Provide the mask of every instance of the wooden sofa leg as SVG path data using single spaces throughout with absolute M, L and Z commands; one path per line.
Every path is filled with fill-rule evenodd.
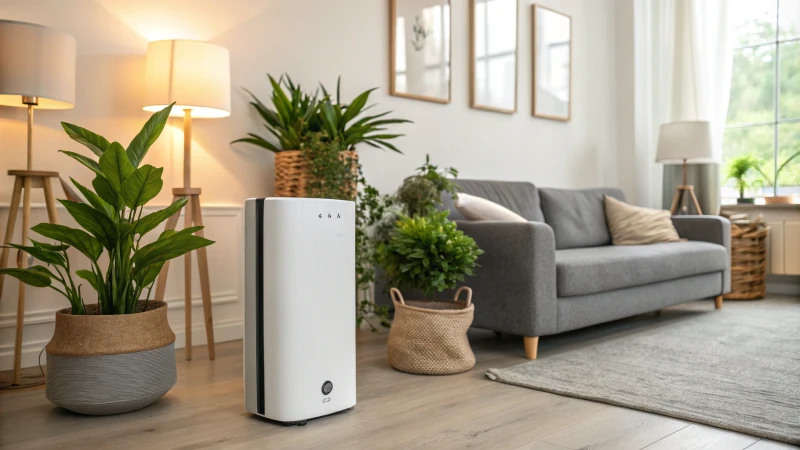
M 716 309 L 721 309 L 723 304 L 723 295 L 719 295 L 714 298 L 715 308 Z
M 526 358 L 532 360 L 536 360 L 537 358 L 538 344 L 539 338 L 538 336 L 534 337 L 524 336 L 524 346 Z

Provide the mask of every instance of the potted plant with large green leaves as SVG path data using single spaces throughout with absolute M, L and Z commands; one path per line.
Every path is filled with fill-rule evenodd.
M 421 374 L 449 374 L 462 372 L 474 367 L 475 359 L 467 339 L 466 333 L 473 320 L 472 290 L 464 285 L 455 292 L 453 301 L 438 301 L 434 299 L 434 293 L 456 288 L 468 275 L 473 275 L 477 257 L 483 253 L 472 238 L 457 229 L 455 222 L 447 220 L 448 210 L 417 217 L 402 217 L 397 223 L 388 242 L 379 244 L 377 251 L 377 260 L 387 276 L 395 311 L 395 316 L 389 333 L 388 354 L 390 364 L 395 368 L 402 371 Z M 421 290 L 428 300 L 405 300 L 398 288 Z M 460 292 L 466 292 L 466 301 L 458 300 Z
M 272 107 L 268 106 L 246 89 L 252 100 L 250 104 L 264 121 L 264 126 L 273 137 L 268 139 L 254 133 L 231 143 L 245 142 L 275 153 L 275 197 L 307 197 L 307 184 L 313 181 L 308 165 L 308 151 L 302 151 L 309 146 L 319 148 L 320 143 L 340 147 L 339 157 L 352 165 L 352 172 L 356 174 L 358 157 L 355 147 L 362 143 L 373 147 L 388 149 L 402 154 L 390 141 L 402 135 L 385 133 L 387 125 L 411 122 L 403 119 L 384 118 L 392 111 L 371 115 L 362 114 L 374 105 L 367 105 L 370 95 L 376 88 L 370 89 L 356 96 L 350 103 L 344 104 L 340 102 L 340 79 L 337 85 L 335 100 L 322 86 L 322 96 L 317 92 L 309 94 L 287 76 L 282 76 L 277 80 L 268 75 L 272 90 L 271 99 Z M 355 185 L 347 189 L 355 195 Z
M 72 124 L 62 123 L 64 129 L 71 138 L 87 147 L 98 159 L 61 150 L 94 172 L 93 190 L 71 180 L 86 199 L 87 203 L 59 200 L 82 229 L 47 223 L 38 224 L 31 230 L 57 243 L 47 243 L 31 239 L 31 245 L 13 245 L 43 263 L 26 269 L 3 269 L 1 273 L 12 276 L 31 286 L 51 288 L 66 297 L 72 307 L 57 311 L 54 334 L 47 346 L 47 376 L 46 397 L 54 404 L 79 413 L 95 415 L 118 414 L 147 406 L 163 396 L 176 382 L 174 346 L 175 336 L 168 324 L 166 302 L 150 301 L 150 293 L 157 276 L 165 262 L 213 242 L 193 234 L 202 227 L 163 232 L 152 242 L 145 244 L 142 239 L 185 205 L 186 199 L 180 199 L 163 209 L 145 214 L 145 205 L 159 193 L 163 185 L 161 168 L 141 164 L 148 150 L 161 134 L 171 109 L 172 104 L 152 116 L 127 147 Z M 89 270 L 75 270 L 75 274 L 97 292 L 97 304 L 86 304 L 80 282 L 73 277 L 74 264 L 68 255 L 73 249 L 88 258 Z M 105 252 L 108 262 L 100 260 Z

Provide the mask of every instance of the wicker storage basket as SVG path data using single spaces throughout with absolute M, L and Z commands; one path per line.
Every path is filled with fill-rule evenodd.
M 754 221 L 734 223 L 731 224 L 731 293 L 723 295 L 725 299 L 736 300 L 749 300 L 760 299 L 765 296 L 766 278 L 766 258 L 767 248 L 766 241 L 769 231 L 769 227 L 762 223 L 760 217 Z
M 275 153 L 275 197 L 307 197 L 307 186 L 310 176 L 308 172 L 307 163 L 300 150 L 288 150 Z M 340 152 L 340 159 L 352 158 L 353 171 L 355 175 L 357 172 L 357 164 L 358 156 L 355 150 Z M 355 180 L 352 186 L 353 198 L 355 198 L 356 191 Z
M 388 356 L 390 365 L 400 371 L 417 374 L 439 375 L 460 373 L 471 369 L 475 364 L 475 358 L 468 341 L 466 333 L 473 320 L 474 306 L 471 302 L 472 290 L 467 287 L 461 287 L 457 291 L 453 302 L 404 300 L 399 290 L 393 287 L 390 292 L 395 308 L 395 316 L 388 336 Z M 467 301 L 459 301 L 458 297 L 462 291 L 467 291 Z

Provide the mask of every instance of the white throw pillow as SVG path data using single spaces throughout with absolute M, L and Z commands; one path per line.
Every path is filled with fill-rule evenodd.
M 681 240 L 671 220 L 671 215 L 670 211 L 633 206 L 605 194 L 605 212 L 613 245 L 639 245 L 663 242 L 676 242 Z
M 468 220 L 481 221 L 485 221 L 489 220 L 496 221 L 519 222 L 528 222 L 525 218 L 502 206 L 486 199 L 462 193 L 459 193 L 455 205 L 457 211 Z

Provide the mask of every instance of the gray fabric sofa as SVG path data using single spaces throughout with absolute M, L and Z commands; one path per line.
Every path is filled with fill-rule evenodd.
M 714 216 L 674 216 L 673 222 L 680 236 L 688 241 L 637 246 L 613 246 L 606 221 L 604 207 L 604 193 L 624 201 L 621 190 L 610 188 L 577 190 L 539 189 L 530 183 L 472 180 L 458 180 L 463 192 L 490 200 L 506 207 L 530 221 L 526 223 L 482 221 L 467 221 L 455 210 L 449 197 L 443 200 L 458 228 L 474 238 L 485 253 L 478 260 L 477 274 L 465 283 L 473 288 L 476 309 L 473 326 L 523 336 L 527 358 L 535 359 L 539 336 L 555 334 L 651 311 L 689 301 L 714 297 L 717 309 L 721 307 L 722 295 L 730 291 L 730 224 L 727 219 Z M 391 305 L 387 295 L 378 294 L 378 304 Z M 381 293 L 386 283 L 380 276 L 375 291 Z

